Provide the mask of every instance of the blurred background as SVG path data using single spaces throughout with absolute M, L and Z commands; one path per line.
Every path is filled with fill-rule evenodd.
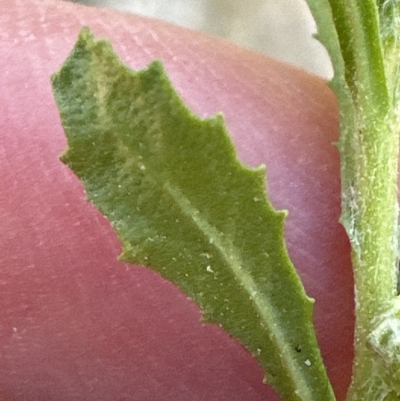
M 160 19 L 229 39 L 241 45 L 295 65 L 326 78 L 331 78 L 332 70 L 328 55 L 322 45 L 311 36 L 316 30 L 315 24 L 308 9 L 305 0 L 69 0 L 74 2 L 97 7 L 110 7 Z

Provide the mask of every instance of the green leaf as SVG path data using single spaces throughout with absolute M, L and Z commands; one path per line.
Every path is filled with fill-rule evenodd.
M 356 401 L 397 400 L 400 395 L 400 386 L 388 377 L 391 373 L 382 368 L 382 362 L 376 361 L 377 355 L 393 355 L 392 348 L 375 354 L 369 345 L 371 336 L 376 334 L 375 321 L 390 308 L 397 293 L 398 247 L 398 211 L 397 188 L 400 118 L 399 102 L 400 84 L 399 74 L 400 58 L 400 2 L 396 0 L 307 0 L 318 26 L 317 37 L 329 52 L 334 70 L 334 77 L 330 85 L 338 98 L 340 109 L 340 139 L 338 145 L 341 158 L 342 196 L 342 212 L 341 221 L 347 231 L 352 247 L 356 302 L 355 356 L 352 383 L 347 399 Z
M 275 211 L 265 195 L 265 168 L 250 169 L 239 163 L 221 115 L 203 121 L 189 111 L 173 89 L 160 63 L 155 61 L 146 70 L 135 72 L 122 65 L 108 43 L 94 40 L 90 32 L 84 28 L 73 51 L 59 72 L 53 76 L 54 92 L 70 147 L 62 158 L 82 181 L 88 197 L 111 222 L 123 244 L 122 260 L 150 267 L 178 286 L 201 307 L 204 321 L 216 323 L 245 345 L 257 359 L 266 373 L 266 379 L 285 400 L 326 401 L 334 399 L 321 359 L 312 324 L 312 300 L 308 298 L 290 261 L 283 240 L 284 213 Z

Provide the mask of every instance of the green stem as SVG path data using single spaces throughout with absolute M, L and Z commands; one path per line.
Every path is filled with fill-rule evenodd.
M 343 161 L 342 170 L 343 187 L 342 192 L 343 211 L 342 220 L 351 241 L 355 286 L 355 311 L 356 315 L 355 338 L 355 356 L 352 382 L 348 395 L 348 401 L 398 400 L 398 394 L 386 378 L 382 365 L 368 345 L 368 337 L 374 329 L 376 320 L 388 309 L 397 293 L 398 221 L 397 183 L 399 147 L 399 128 L 397 106 L 397 66 L 390 57 L 398 48 L 392 40 L 394 32 L 387 27 L 395 28 L 392 21 L 374 18 L 373 13 L 366 12 L 373 9 L 373 3 L 368 8 L 365 1 L 357 0 L 350 3 L 347 8 L 347 17 L 353 19 L 353 25 L 360 27 L 360 34 L 352 35 L 352 62 L 346 71 L 351 73 L 346 80 L 350 87 L 354 108 L 354 125 L 355 131 L 342 135 L 339 145 Z M 392 11 L 396 11 L 397 6 L 392 3 Z M 365 60 L 376 60 L 370 64 Z
M 393 304 L 397 291 L 398 223 L 397 178 L 399 149 L 399 64 L 400 48 L 398 44 L 400 4 L 399 0 L 307 0 L 319 28 L 318 37 L 330 54 L 335 73 L 331 86 L 337 96 L 340 107 L 340 140 L 338 146 L 341 158 L 342 198 L 342 212 L 341 221 L 347 232 L 351 243 L 355 285 L 355 354 L 352 383 L 346 401 L 386 401 L 399 399 L 400 387 L 389 378 L 387 366 L 396 370 L 400 363 L 392 360 L 393 350 L 400 348 L 400 321 L 397 317 Z
M 348 401 L 370 401 L 399 399 L 397 393 L 386 379 L 382 367 L 375 354 L 368 345 L 368 337 L 375 328 L 376 319 L 388 309 L 397 293 L 398 224 L 397 175 L 398 169 L 399 127 L 396 106 L 397 101 L 393 91 L 398 89 L 392 83 L 397 74 L 391 63 L 387 63 L 387 47 L 383 46 L 377 10 L 373 1 L 355 0 L 347 2 L 341 11 L 343 20 L 348 22 L 350 29 L 346 30 L 351 36 L 339 38 L 345 51 L 346 67 L 345 79 L 350 92 L 353 106 L 353 124 L 342 127 L 339 145 L 342 161 L 342 198 L 343 212 L 341 220 L 351 240 L 355 287 L 355 311 L 356 315 L 355 338 L 355 356 L 352 383 L 347 397 Z
M 355 308 L 356 316 L 355 339 L 355 357 L 352 383 L 347 400 L 377 401 L 381 399 L 384 390 L 390 394 L 390 389 L 383 390 L 381 366 L 377 366 L 373 353 L 367 346 L 367 338 L 374 328 L 374 320 L 387 310 L 397 291 L 397 221 L 398 211 L 396 182 L 397 176 L 398 140 L 397 125 L 386 119 L 382 121 L 367 121 L 363 119 L 360 125 L 365 124 L 354 137 L 355 153 L 357 160 L 354 181 L 344 189 L 343 203 L 348 211 L 343 220 L 352 245 L 352 255 L 355 284 Z

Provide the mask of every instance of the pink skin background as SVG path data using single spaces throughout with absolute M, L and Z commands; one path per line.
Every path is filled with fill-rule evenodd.
M 338 399 L 343 401 L 351 373 L 353 330 L 353 287 L 348 244 L 344 231 L 338 222 L 340 207 L 339 156 L 332 143 L 338 139 L 337 105 L 334 96 L 321 79 L 218 39 L 156 21 L 112 11 L 93 9 L 53 0 L 3 0 L 0 18 L 0 306 L 0 400 L 9 401 L 158 401 L 223 401 L 275 401 L 279 399 L 272 389 L 262 383 L 263 374 L 255 359 L 239 344 L 216 326 L 202 324 L 198 307 L 171 284 L 143 267 L 126 265 L 117 261 L 120 245 L 108 222 L 86 201 L 79 180 L 57 159 L 67 146 L 52 94 L 49 76 L 58 69 L 72 48 L 82 25 L 89 25 L 97 36 L 109 38 L 124 61 L 135 69 L 142 68 L 155 58 L 162 60 L 177 89 L 192 110 L 204 117 L 222 111 L 241 159 L 251 166 L 267 164 L 268 192 L 275 206 L 290 211 L 286 226 L 288 249 L 310 296 L 315 298 L 315 322 L 323 356 Z

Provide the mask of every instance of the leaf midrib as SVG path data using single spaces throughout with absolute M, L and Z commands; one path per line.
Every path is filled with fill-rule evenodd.
M 302 398 L 306 400 L 312 400 L 314 395 L 309 392 L 307 383 L 304 378 L 300 373 L 304 367 L 297 364 L 292 364 L 291 361 L 296 361 L 287 350 L 290 349 L 285 340 L 284 330 L 275 323 L 279 321 L 274 310 L 264 298 L 256 283 L 250 274 L 243 266 L 242 260 L 236 251 L 232 243 L 219 231 L 205 219 L 201 217 L 201 213 L 193 206 L 188 198 L 177 188 L 167 182 L 162 186 L 178 206 L 182 212 L 202 233 L 216 249 L 220 254 L 232 273 L 235 279 L 245 290 L 250 295 L 250 299 L 254 307 L 270 332 L 269 336 L 271 340 L 280 351 L 279 353 L 282 359 L 292 381 L 292 387 L 302 394 Z

